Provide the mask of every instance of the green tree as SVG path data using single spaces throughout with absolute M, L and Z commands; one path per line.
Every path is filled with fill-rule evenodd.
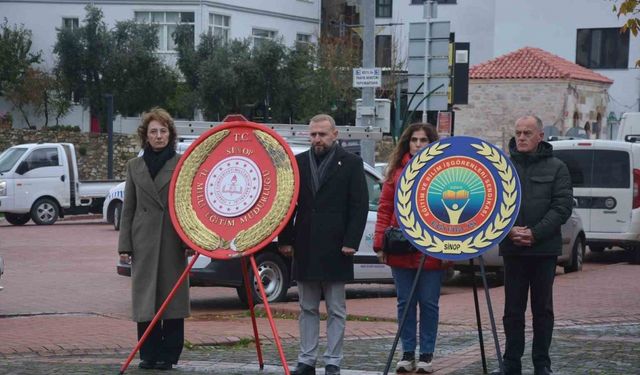
M 7 98 L 21 114 L 29 129 L 35 129 L 36 125 L 31 122 L 29 115 L 32 114 L 39 116 L 46 113 L 47 97 L 47 91 L 52 87 L 52 79 L 47 73 L 37 69 L 28 68 L 18 83 L 8 86 L 6 93 Z M 45 128 L 47 124 L 47 119 L 45 119 Z
M 628 18 L 621 28 L 621 33 L 628 30 L 632 33 L 634 37 L 637 37 L 640 30 L 640 18 L 638 17 L 640 14 L 640 0 L 623 0 L 617 5 L 613 4 L 613 10 L 619 18 L 622 16 Z M 640 65 L 640 59 L 636 61 L 636 66 L 639 67 Z
M 31 53 L 32 42 L 31 38 L 32 34 L 30 30 L 26 29 L 22 26 L 9 26 L 6 17 L 3 22 L 0 26 L 0 95 L 3 95 L 8 85 L 15 85 L 21 80 L 32 64 L 38 64 L 41 60 L 41 52 Z
M 110 37 L 103 19 L 103 14 L 100 9 L 92 5 L 86 5 L 86 14 L 82 26 L 76 29 L 63 28 L 58 30 L 57 41 L 54 47 L 54 52 L 58 57 L 58 61 L 56 71 L 63 79 L 66 91 L 82 101 L 84 107 L 89 107 L 91 118 L 100 118 L 103 110 L 104 102 L 104 89 L 102 78 L 110 51 Z
M 166 107 L 170 98 L 175 94 L 177 83 L 177 76 L 175 72 L 163 63 L 155 53 L 158 46 L 156 26 L 147 24 L 139 24 L 132 21 L 117 22 L 115 29 L 110 32 L 110 54 L 107 58 L 103 74 L 104 89 L 114 95 L 114 105 L 117 112 L 126 116 L 133 116 L 153 106 L 161 106 Z
M 103 20 L 102 10 L 89 4 L 85 9 L 87 13 L 82 26 L 74 30 L 66 29 L 58 29 L 58 37 L 54 50 L 58 57 L 56 72 L 62 83 L 66 93 L 80 99 L 84 106 L 89 108 L 92 118 L 104 119 L 105 93 L 114 94 L 114 108 L 116 112 L 126 116 L 135 115 L 154 106 L 167 106 L 176 92 L 177 74 L 162 61 L 155 52 L 158 46 L 157 33 L 157 26 L 149 24 L 139 24 L 132 21 L 118 22 L 113 30 L 108 30 Z
M 55 117 L 55 125 L 59 125 L 59 119 L 69 111 L 71 103 L 63 88 L 60 80 L 54 75 L 38 69 L 29 68 L 22 78 L 18 83 L 10 85 L 6 91 L 6 97 L 22 115 L 29 128 L 34 129 L 38 127 L 32 122 L 29 115 L 34 115 L 39 117 L 43 117 L 42 127 L 48 127 L 50 118 Z

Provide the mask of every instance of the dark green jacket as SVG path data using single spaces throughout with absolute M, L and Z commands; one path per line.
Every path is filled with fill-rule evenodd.
M 524 154 L 517 151 L 514 137 L 509 144 L 511 159 L 515 166 L 518 174 L 521 186 L 521 203 L 515 226 L 526 226 L 532 229 L 534 240 L 533 246 L 522 247 L 516 246 L 507 236 L 500 245 L 500 255 L 507 256 L 550 256 L 561 255 L 562 249 L 561 225 L 565 223 L 571 215 L 573 204 L 572 186 L 568 169 L 564 163 L 552 155 L 552 144 L 542 141 L 534 153 Z

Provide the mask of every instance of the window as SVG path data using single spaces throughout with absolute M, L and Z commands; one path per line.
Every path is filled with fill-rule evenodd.
M 33 151 L 25 160 L 28 167 L 26 171 L 29 171 L 37 168 L 54 166 L 58 166 L 59 164 L 58 152 L 56 148 L 41 148 Z
M 369 211 L 377 211 L 381 192 L 382 184 L 374 176 L 369 173 L 365 173 L 369 199 Z
M 311 35 L 309 34 L 297 33 L 296 36 L 296 43 L 307 44 L 311 44 Z
M 392 0 L 376 0 L 376 6 L 375 11 L 377 19 L 378 18 L 391 18 L 392 16 Z
M 141 23 L 151 23 L 156 24 L 159 26 L 157 31 L 159 44 L 158 49 L 161 51 L 174 51 L 176 47 L 172 34 L 174 33 L 178 24 L 185 24 L 194 26 L 194 12 L 135 12 L 135 21 Z M 192 33 L 195 35 L 192 26 Z
M 595 188 L 630 188 L 630 164 L 628 151 L 601 150 L 559 150 L 554 152 L 554 155 L 563 161 L 568 167 L 573 187 L 576 188 L 590 187 Z
M 77 18 L 62 18 L 62 28 L 64 29 L 75 30 L 79 28 L 79 19 Z
M 577 29 L 576 64 L 593 69 L 624 69 L 628 68 L 629 47 L 629 30 L 621 34 L 618 28 L 603 28 L 599 29 Z
M 375 67 L 391 67 L 392 48 L 391 45 L 391 35 L 377 35 L 376 38 L 376 46 Z
M 254 47 L 256 47 L 260 46 L 263 41 L 266 40 L 271 40 L 275 39 L 277 32 L 273 30 L 269 30 L 256 28 L 252 28 L 252 37 L 254 45 Z
M 212 34 L 215 37 L 226 42 L 229 40 L 230 22 L 230 16 L 210 13 L 209 18 L 209 30 Z
M 457 4 L 457 0 L 434 0 L 439 4 Z M 411 0 L 411 5 L 421 5 L 427 0 Z

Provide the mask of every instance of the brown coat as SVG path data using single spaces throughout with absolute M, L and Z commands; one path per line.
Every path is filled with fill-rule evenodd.
M 130 253 L 132 257 L 132 309 L 133 321 L 144 322 L 152 319 L 186 267 L 185 246 L 172 226 L 168 206 L 169 183 L 180 156 L 176 155 L 165 163 L 153 181 L 142 157 L 131 159 L 127 165 L 127 174 L 118 250 L 121 253 Z M 161 319 L 171 319 L 184 318 L 190 316 L 190 305 L 188 279 L 179 289 Z

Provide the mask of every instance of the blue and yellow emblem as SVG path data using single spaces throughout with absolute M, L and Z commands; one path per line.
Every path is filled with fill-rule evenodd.
M 514 167 L 501 150 L 477 138 L 457 136 L 432 143 L 417 153 L 405 167 L 398 183 L 395 202 L 397 218 L 406 238 L 417 248 L 431 256 L 445 260 L 462 260 L 476 257 L 499 243 L 508 233 L 516 219 L 520 204 L 520 184 Z

